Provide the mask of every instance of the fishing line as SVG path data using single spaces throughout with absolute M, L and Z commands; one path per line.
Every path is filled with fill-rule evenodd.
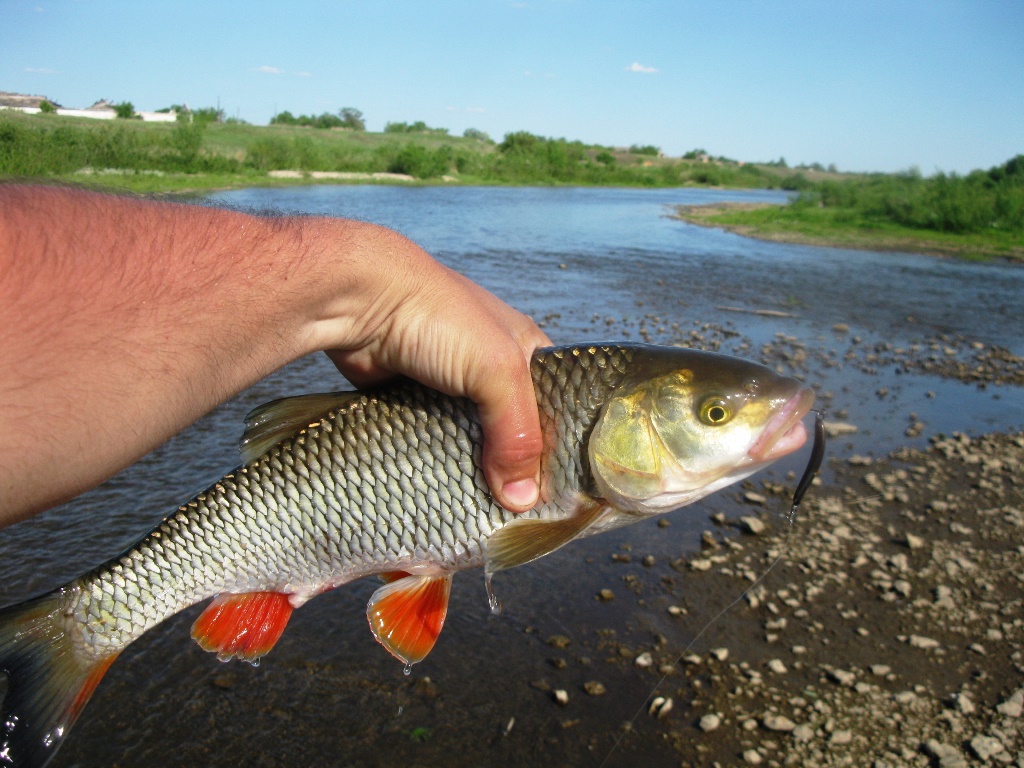
M 824 427 L 824 411 L 815 410 L 814 442 L 807 466 L 795 489 L 790 509 L 786 516 L 788 524 L 781 551 L 762 574 L 749 587 L 745 589 L 731 602 L 714 615 L 679 654 L 672 666 L 677 666 L 698 641 L 718 620 L 746 597 L 750 591 L 761 585 L 776 566 L 789 552 L 790 542 L 798 508 L 821 466 L 825 454 L 826 442 L 826 435 Z M 666 681 L 671 673 L 666 672 L 655 685 L 628 723 L 630 727 L 620 734 L 598 768 L 604 768 L 623 740 L 656 692 Z

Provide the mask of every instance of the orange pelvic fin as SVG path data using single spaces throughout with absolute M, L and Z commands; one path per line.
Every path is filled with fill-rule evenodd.
M 223 662 L 236 657 L 253 663 L 272 649 L 284 631 L 293 609 L 287 594 L 276 592 L 254 592 L 238 594 L 224 594 L 216 597 L 192 626 L 191 635 L 204 650 L 215 652 Z
M 367 617 L 374 636 L 391 654 L 407 664 L 417 663 L 427 656 L 433 647 L 442 629 L 447 612 L 451 583 L 451 573 L 432 576 L 405 575 L 377 589 L 367 604 Z

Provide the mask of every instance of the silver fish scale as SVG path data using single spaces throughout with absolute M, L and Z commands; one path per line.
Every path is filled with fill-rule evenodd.
M 451 571 L 483 565 L 486 538 L 515 517 L 492 501 L 480 467 L 482 437 L 475 407 L 469 400 L 448 397 L 410 382 L 376 393 L 359 396 L 223 479 L 179 509 L 128 552 L 66 586 L 61 603 L 79 654 L 86 658 L 103 657 L 120 650 L 157 623 L 191 605 L 217 594 L 262 591 L 287 592 L 301 601 L 324 590 L 373 573 L 415 568 Z M 593 489 L 584 443 L 606 397 L 622 379 L 634 352 L 628 347 L 603 346 L 547 351 L 534 356 L 532 370 L 547 446 L 542 469 L 547 503 L 525 515 L 531 517 L 563 517 L 570 499 Z

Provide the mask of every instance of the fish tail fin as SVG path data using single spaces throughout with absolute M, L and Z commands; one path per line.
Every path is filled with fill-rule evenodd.
M 44 766 L 55 753 L 117 654 L 97 661 L 85 662 L 77 658 L 72 640 L 65 631 L 65 618 L 61 610 L 58 591 L 0 611 L 0 670 L 6 675 L 6 689 L 0 714 L 0 765 L 33 768 Z

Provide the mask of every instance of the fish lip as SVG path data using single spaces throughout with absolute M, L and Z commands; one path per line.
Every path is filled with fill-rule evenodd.
M 749 457 L 757 462 L 771 461 L 799 449 L 807 439 L 808 433 L 802 422 L 803 417 L 809 412 L 814 403 L 815 397 L 814 391 L 803 386 L 787 401 L 783 407 L 771 420 L 768 425 L 748 452 Z

